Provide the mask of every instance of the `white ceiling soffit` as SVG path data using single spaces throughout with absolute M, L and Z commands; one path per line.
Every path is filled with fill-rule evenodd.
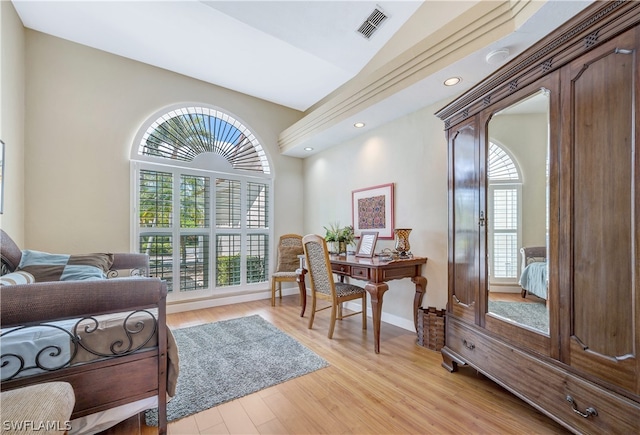
M 140 1 L 38 0 L 12 0 L 25 27 L 175 72 L 299 110 L 305 110 L 357 74 L 404 23 L 420 5 L 421 1 L 325 1 L 246 1 L 144 0 Z M 390 16 L 369 40 L 365 38 L 356 30 L 377 6 Z
M 424 56 L 424 77 L 417 81 L 413 71 L 404 76 L 388 89 L 383 85 L 377 86 L 382 78 L 376 76 L 376 70 L 365 77 L 358 76 L 320 104 L 299 121 L 281 133 L 279 141 L 282 154 L 303 158 L 357 137 L 390 121 L 430 105 L 459 95 L 470 89 L 499 68 L 589 5 L 593 0 L 576 1 L 552 0 L 543 4 L 538 2 L 536 12 L 525 21 L 521 21 L 515 30 L 503 37 L 482 40 L 485 45 L 469 54 L 456 57 L 456 50 L 447 53 L 445 57 L 450 62 L 441 68 L 435 60 L 443 56 L 443 52 L 430 53 L 431 47 L 446 46 L 451 44 L 452 39 L 425 38 L 419 51 L 414 47 L 390 62 L 405 66 L 403 56 L 415 57 Z M 485 61 L 486 55 L 497 49 L 507 47 L 511 53 L 501 64 L 491 65 Z M 458 86 L 447 87 L 442 84 L 448 77 L 461 77 L 462 81 Z M 450 32 L 457 37 L 466 33 L 471 34 L 469 28 Z M 356 121 L 367 124 L 364 128 L 354 128 Z M 521 1 L 521 5 L 528 6 L 529 1 Z M 485 29 L 479 19 L 476 24 Z M 352 82 L 359 82 L 351 87 Z M 314 149 L 309 152 L 305 148 Z M 367 91 L 370 95 L 364 96 Z
M 298 110 L 307 111 L 306 116 L 281 134 L 279 142 L 283 154 L 298 157 L 311 155 L 304 148 L 313 146 L 315 152 L 346 141 L 394 119 L 466 91 L 502 65 L 488 65 L 484 59 L 491 50 L 506 47 L 510 50 L 508 61 L 584 8 L 594 0 L 415 0 L 345 1 L 323 0 L 256 1 L 178 0 L 12 0 L 25 27 L 211 83 Z M 458 42 L 461 46 L 452 50 L 450 42 L 457 38 L 433 37 L 458 17 L 482 7 L 517 10 L 525 9 L 538 11 L 525 22 L 522 14 L 511 21 L 512 29 L 507 36 L 489 31 L 485 15 L 480 13 L 449 34 L 471 35 L 467 27 L 475 27 L 482 37 Z M 389 16 L 368 41 L 356 31 L 376 7 Z M 441 85 L 450 76 L 462 76 L 462 84 L 449 88 Z M 399 65 L 414 62 L 416 67 L 403 79 Z M 381 85 L 391 72 L 398 80 L 393 86 Z M 356 121 L 366 122 L 366 128 L 353 129 Z M 443 55 L 442 45 L 448 45 L 449 54 Z

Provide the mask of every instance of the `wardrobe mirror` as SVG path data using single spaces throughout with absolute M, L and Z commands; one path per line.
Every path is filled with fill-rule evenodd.
M 547 248 L 548 244 L 549 118 L 549 95 L 544 89 L 494 114 L 489 123 L 488 132 L 487 165 L 487 236 L 488 258 L 488 313 L 505 321 L 515 323 L 545 334 L 549 334 Z

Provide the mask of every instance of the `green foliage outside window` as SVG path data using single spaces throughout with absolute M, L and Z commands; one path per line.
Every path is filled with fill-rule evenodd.
M 265 258 L 256 256 L 247 257 L 247 283 L 255 283 L 267 281 L 266 260 Z
M 247 251 L 241 260 L 238 246 L 221 245 L 213 249 L 218 256 L 209 259 L 209 237 L 217 237 L 218 229 L 239 228 L 243 225 L 253 229 L 268 229 L 269 205 L 269 185 L 265 183 L 243 182 L 233 179 L 222 179 L 180 172 L 174 169 L 168 170 L 139 169 L 138 214 L 141 252 L 149 254 L 154 275 L 166 280 L 171 288 L 175 277 L 175 291 L 195 290 L 209 287 L 209 269 L 212 260 L 216 271 L 216 287 L 230 286 L 268 281 L 268 250 Z M 219 112 L 182 113 L 178 110 L 146 132 L 141 154 L 179 161 L 190 162 L 202 153 L 215 153 L 225 158 L 236 168 L 269 173 L 268 168 L 261 159 L 259 144 L 251 142 L 247 129 L 218 116 Z M 180 269 L 173 271 L 173 259 L 180 255 Z M 241 276 L 241 261 L 245 261 L 246 277 Z M 211 217 L 212 200 L 216 220 Z M 251 151 L 237 152 L 253 145 Z M 240 198 L 244 198 L 245 204 L 241 207 Z M 246 243 L 236 240 L 231 243 Z
M 232 256 L 221 256 L 217 258 L 216 266 L 217 274 L 216 285 L 220 287 L 240 284 L 240 270 L 241 260 L 240 255 L 234 255 Z M 247 257 L 247 283 L 254 283 L 267 281 L 266 259 L 256 256 Z

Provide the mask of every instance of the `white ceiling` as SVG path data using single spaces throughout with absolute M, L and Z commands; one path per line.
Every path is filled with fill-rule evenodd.
M 378 4 L 374 1 L 231 1 L 160 0 L 124 1 L 12 0 L 25 27 L 176 72 L 292 108 L 303 111 L 358 73 L 420 5 L 420 1 L 381 1 L 384 10 L 390 17 L 368 41 L 356 31 Z
M 422 5 L 422 1 L 381 0 L 377 2 L 364 0 L 337 1 L 321 0 L 289 1 L 256 0 L 214 1 L 178 0 L 102 1 L 80 0 L 11 0 L 25 27 L 162 68 L 299 110 L 304 111 L 357 75 Z M 457 62 L 359 113 L 358 120 L 365 120 L 367 127 L 354 132 L 352 118 L 337 124 L 292 150 L 288 150 L 287 155 L 302 157 L 310 154 L 302 149 L 309 145 L 319 150 L 348 139 L 395 118 L 467 90 L 501 65 L 488 65 L 483 58 L 494 48 L 509 47 L 511 54 L 507 61 L 584 8 L 592 1 L 549 0 L 538 12 L 511 35 Z M 369 41 L 357 33 L 357 29 L 377 6 L 390 16 Z M 463 76 L 462 84 L 452 88 L 442 87 L 442 81 L 449 76 Z M 447 1 L 427 0 L 429 7 L 448 8 Z

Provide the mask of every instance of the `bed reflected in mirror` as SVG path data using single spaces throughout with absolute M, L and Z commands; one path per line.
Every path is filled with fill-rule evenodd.
M 501 111 L 494 114 L 489 124 L 488 132 L 489 144 L 487 152 L 488 168 L 487 197 L 488 224 L 487 229 L 488 257 L 488 313 L 495 317 L 545 334 L 549 334 L 547 248 L 548 244 L 548 223 L 549 101 L 547 92 L 541 90 L 536 93 Z

